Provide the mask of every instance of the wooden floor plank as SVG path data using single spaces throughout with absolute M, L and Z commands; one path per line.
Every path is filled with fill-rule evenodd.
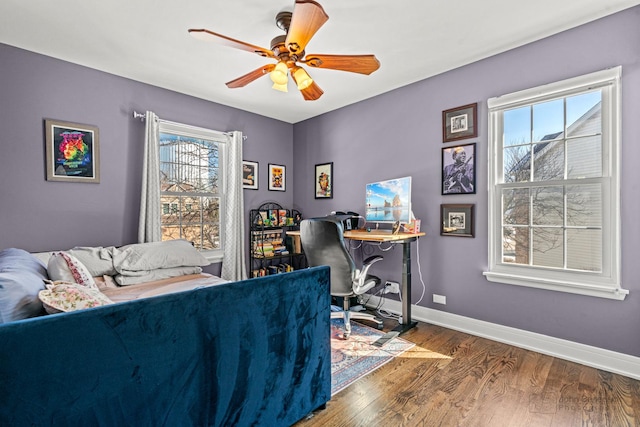
M 328 426 L 412 426 L 516 427 L 577 426 L 605 427 L 640 426 L 640 381 L 504 344 L 437 326 L 419 322 L 416 326 L 401 337 L 416 344 L 413 348 L 372 373 L 360 379 L 333 397 L 324 410 L 319 410 L 297 423 L 295 427 Z M 396 326 L 386 320 L 385 331 Z

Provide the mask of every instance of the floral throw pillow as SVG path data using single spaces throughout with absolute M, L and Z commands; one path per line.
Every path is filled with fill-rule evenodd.
M 62 312 L 67 312 L 107 305 L 113 303 L 112 301 L 98 290 L 75 283 L 55 282 L 49 282 L 46 286 L 45 290 L 40 291 L 38 295 L 47 313 L 52 314 Z
M 53 253 L 48 262 L 47 270 L 50 279 L 54 281 L 61 281 L 79 284 L 89 288 L 98 289 L 97 285 L 86 267 L 74 256 L 66 252 L 62 251 Z

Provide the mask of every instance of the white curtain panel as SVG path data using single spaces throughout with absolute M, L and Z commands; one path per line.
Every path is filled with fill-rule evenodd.
M 143 169 L 141 199 L 138 238 L 139 243 L 161 241 L 162 236 L 161 233 L 160 173 L 159 144 L 159 119 L 153 112 L 147 111 L 145 118 L 146 127 L 145 134 Z
M 242 154 L 243 136 L 241 131 L 233 131 L 231 135 L 229 146 L 227 152 L 228 160 L 226 164 L 225 194 L 224 213 L 225 217 L 224 224 L 224 252 L 221 273 L 223 279 L 234 281 L 247 279 L 245 260 L 244 206 L 242 182 Z

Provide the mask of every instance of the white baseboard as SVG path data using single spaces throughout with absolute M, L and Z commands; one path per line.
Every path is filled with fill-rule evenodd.
M 411 305 L 412 320 L 428 323 L 459 331 L 541 353 L 632 378 L 640 381 L 640 357 L 633 356 L 557 338 L 475 319 L 419 306 Z M 386 311 L 397 314 L 401 314 L 401 302 L 389 299 L 385 299 L 383 307 Z M 368 302 L 367 307 L 376 308 L 381 297 L 371 296 Z

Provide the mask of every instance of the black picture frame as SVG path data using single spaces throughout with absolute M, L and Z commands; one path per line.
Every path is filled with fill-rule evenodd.
M 445 236 L 468 237 L 475 238 L 474 227 L 474 212 L 475 204 L 441 204 L 440 215 L 440 235 Z
M 316 199 L 333 199 L 333 162 L 328 163 L 318 164 L 315 165 L 314 184 L 314 193 Z
M 477 124 L 477 103 L 474 103 L 442 111 L 443 142 L 446 143 L 464 139 L 477 137 L 478 133 Z
M 243 160 L 242 165 L 242 175 L 243 189 L 259 190 L 259 163 L 253 161 Z
M 476 143 L 466 144 L 442 148 L 442 181 L 441 185 L 442 195 L 463 194 L 476 194 Z
M 268 191 L 286 191 L 286 168 L 284 165 L 272 164 L 268 164 L 269 170 L 269 174 Z
M 45 119 L 46 169 L 46 181 L 54 181 L 88 183 L 100 183 L 100 163 L 99 132 L 97 126 Z

